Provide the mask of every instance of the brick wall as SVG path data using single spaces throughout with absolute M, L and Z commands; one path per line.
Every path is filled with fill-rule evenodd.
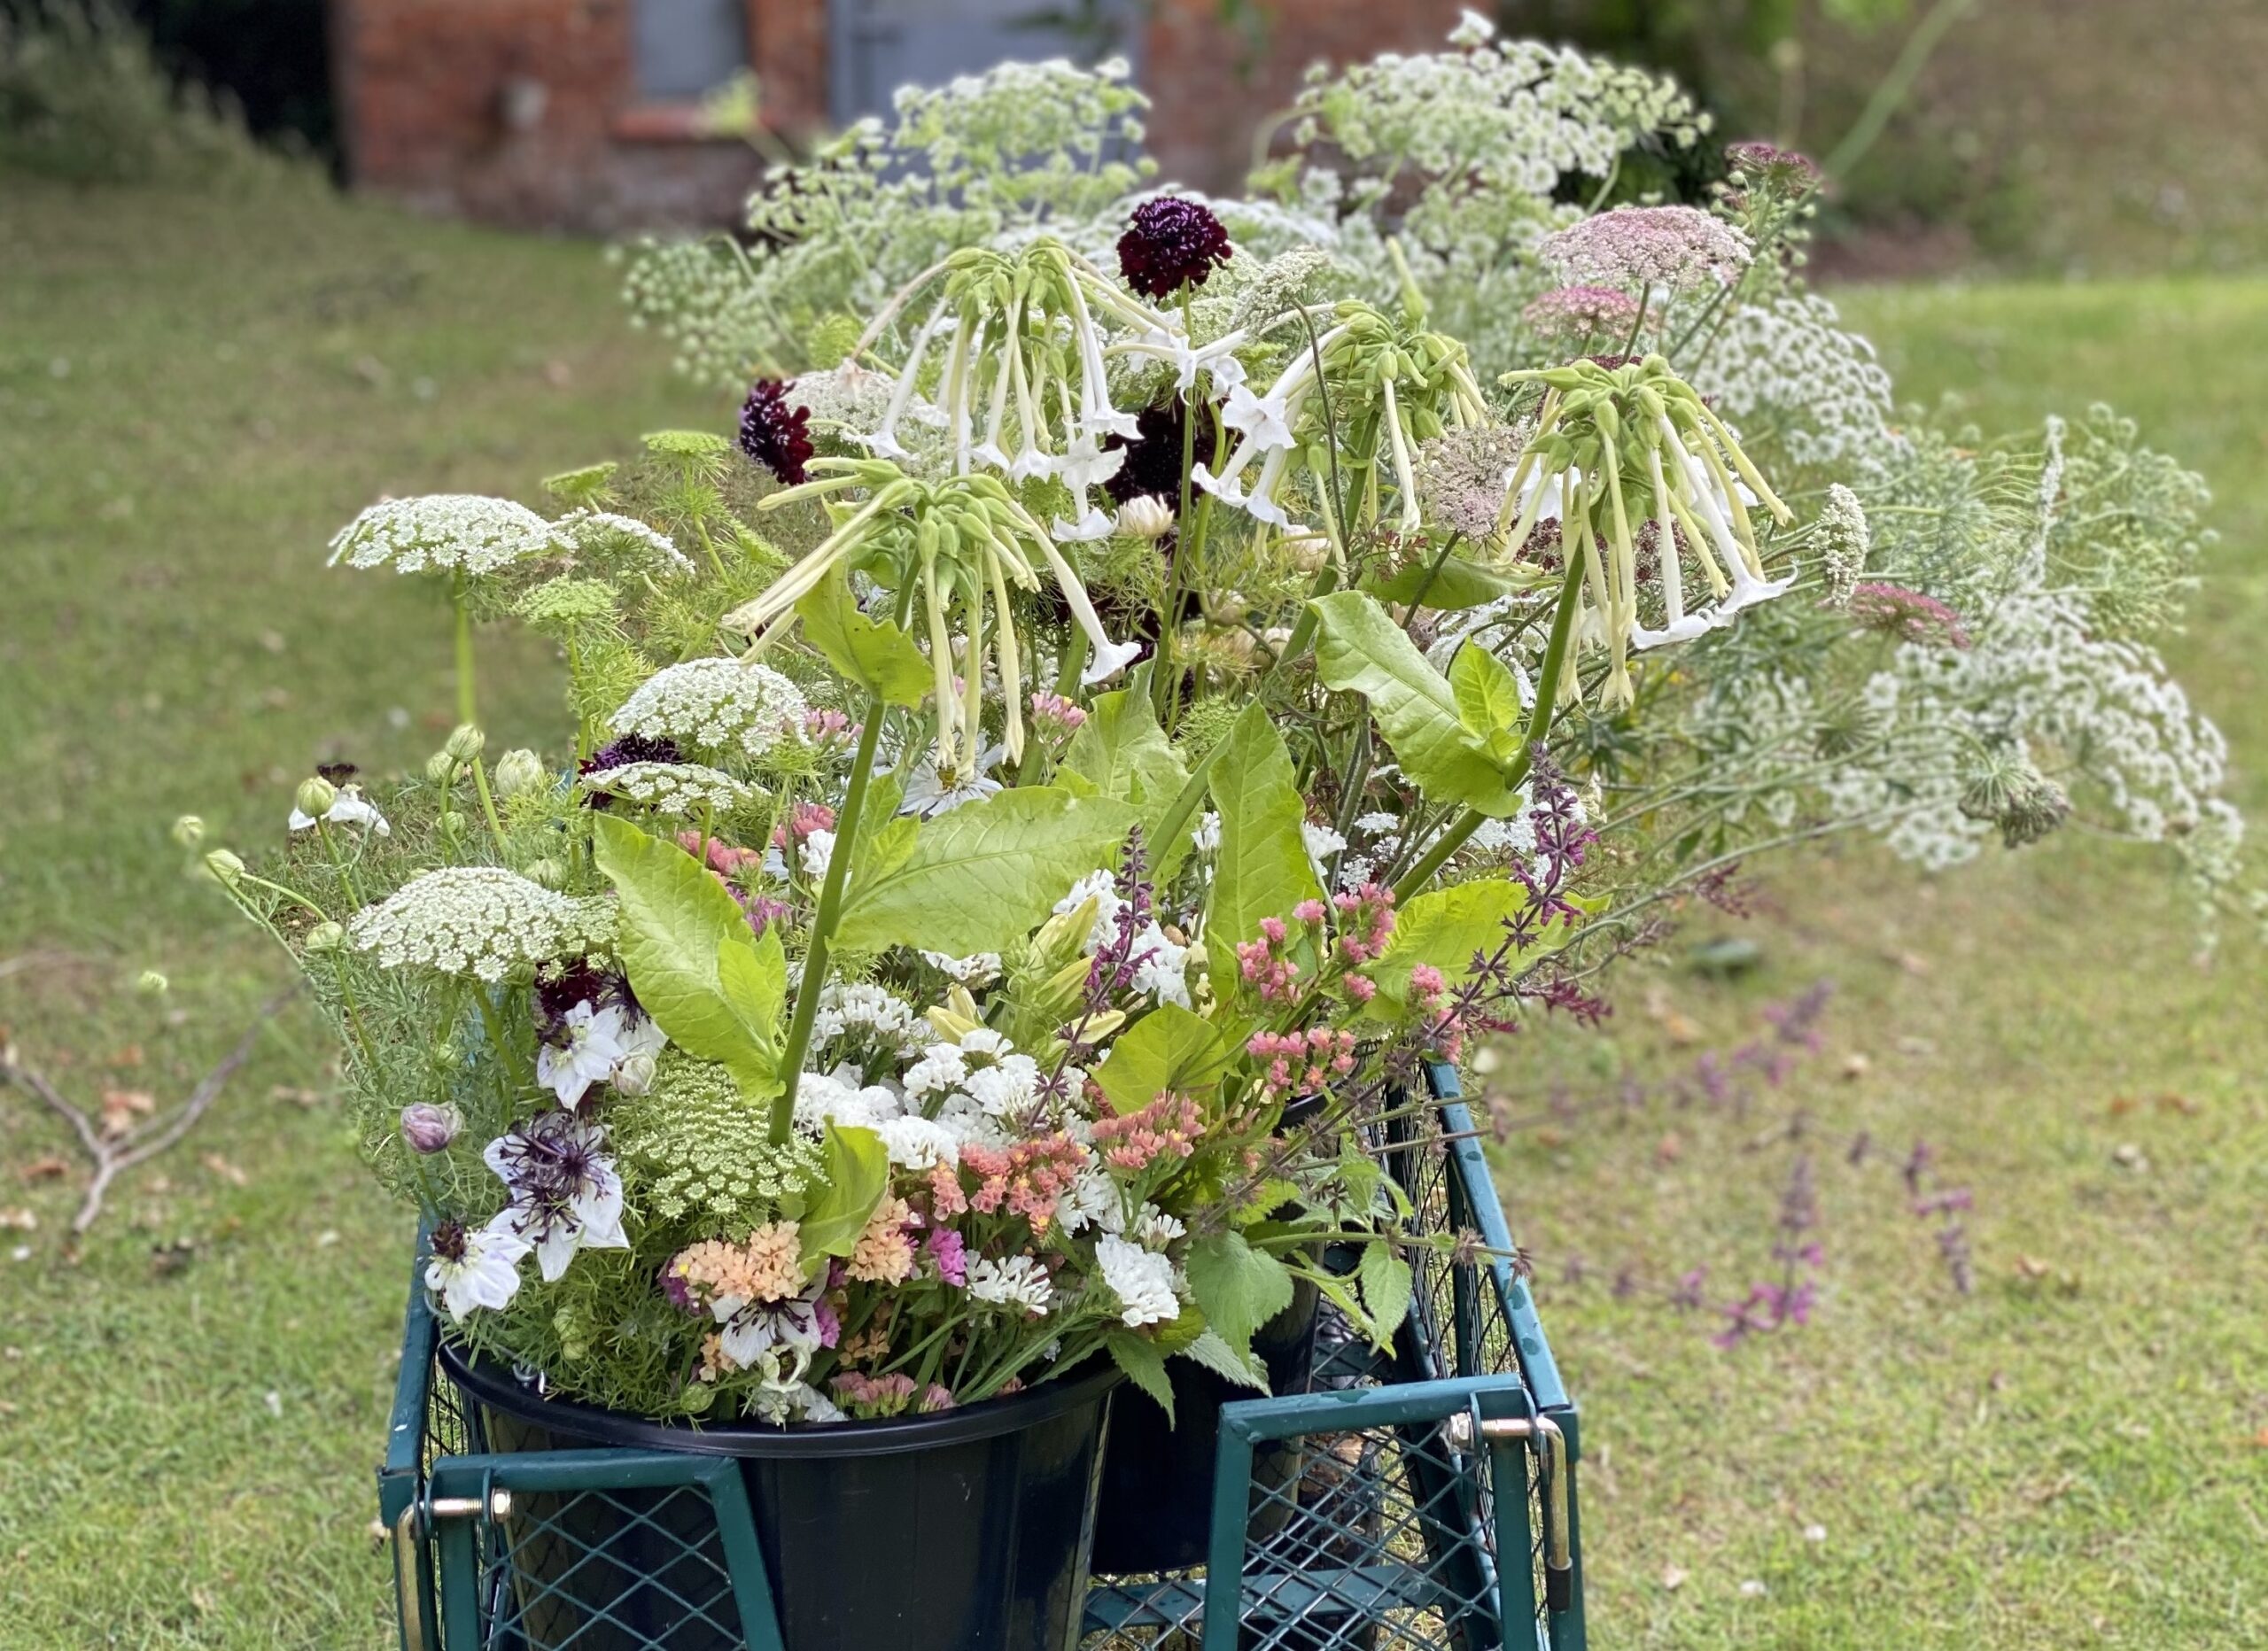
M 738 140 L 695 141 L 685 109 L 641 107 L 634 90 L 629 0 L 330 0 L 334 85 L 351 174 L 358 186 L 397 196 L 422 207 L 503 224 L 611 233 L 648 225 L 732 222 L 761 168 L 753 151 Z M 1425 50 L 1440 43 L 1458 12 L 1457 0 L 1257 0 L 1258 30 L 1223 24 L 1221 0 L 1152 0 L 1142 76 L 1153 98 L 1150 141 L 1166 178 L 1211 190 L 1232 188 L 1244 171 L 1256 123 L 1285 105 L 1312 60 L 1350 61 L 1384 50 Z M 825 119 L 827 101 L 827 0 L 743 0 L 768 122 L 784 132 L 807 131 Z

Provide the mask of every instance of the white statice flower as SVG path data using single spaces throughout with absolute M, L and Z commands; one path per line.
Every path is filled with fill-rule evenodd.
M 988 1116 L 999 1120 L 1026 1115 L 1038 1100 L 1042 1076 L 1037 1061 L 1029 1055 L 1011 1052 L 1000 1056 L 996 1063 L 970 1071 L 964 1081 L 964 1090 Z
M 1120 1301 L 1122 1322 L 1131 1328 L 1177 1319 L 1182 1307 L 1175 1291 L 1172 1267 L 1167 1257 L 1120 1236 L 1105 1235 L 1096 1241 L 1097 1261 L 1104 1280 Z
M 608 1081 L 631 1052 L 628 1034 L 629 1011 L 613 1004 L 600 1009 L 586 1000 L 572 1006 L 562 1016 L 556 1032 L 540 1045 L 536 1063 L 537 1081 L 552 1089 L 563 1107 L 579 1108 L 592 1085 Z
M 581 776 L 577 784 L 586 794 L 622 796 L 661 813 L 681 818 L 728 813 L 749 797 L 750 788 L 725 772 L 703 764 L 641 761 L 595 771 Z
M 746 1415 L 772 1425 L 784 1426 L 796 1422 L 815 1424 L 835 1423 L 847 1419 L 838 1406 L 805 1381 L 779 1384 L 766 1381 L 757 1387 L 747 1399 Z
M 965 957 L 956 957 L 933 951 L 922 950 L 920 954 L 923 960 L 956 983 L 974 988 L 988 984 L 1000 976 L 1004 966 L 1001 955 L 992 952 L 975 953 Z
M 883 1050 L 908 1055 L 918 1051 L 928 1041 L 928 1027 L 910 1004 L 879 985 L 867 982 L 846 983 L 830 979 L 823 987 L 812 1025 L 813 1046 L 823 1045 L 838 1039 L 865 1035 Z
M 559 542 L 571 550 L 602 555 L 621 555 L 671 573 L 691 573 L 695 566 L 668 537 L 643 522 L 624 515 L 581 507 L 554 523 L 553 531 Z
M 1132 989 L 1161 1004 L 1170 1003 L 1185 1009 L 1193 1007 L 1186 981 L 1188 948 L 1173 943 L 1157 922 L 1152 920 L 1134 939 L 1132 955 L 1138 959 L 1131 981 Z
M 835 833 L 825 828 L 817 828 L 806 833 L 799 850 L 799 863 L 805 875 L 815 882 L 823 880 L 827 874 L 835 844 Z
M 1177 1218 L 1165 1212 L 1154 1204 L 1144 1202 L 1133 1225 L 1133 1235 L 1143 1245 L 1153 1250 L 1162 1251 L 1170 1244 L 1186 1236 L 1186 1226 Z
M 1301 829 L 1308 857 L 1319 881 L 1327 880 L 1327 870 L 1330 860 L 1347 848 L 1347 840 L 1333 828 L 1310 821 L 1303 821 Z
M 1056 1206 L 1056 1225 L 1067 1235 L 1075 1236 L 1091 1226 L 1107 1234 L 1121 1231 L 1124 1225 L 1123 1202 L 1118 1183 L 1099 1167 L 1091 1167 L 1082 1173 Z
M 391 835 L 391 826 L 380 810 L 361 794 L 359 787 L 351 784 L 338 787 L 335 800 L 321 818 L 326 826 L 353 826 L 384 837 Z M 288 829 L 296 833 L 311 829 L 318 823 L 315 818 L 295 806 L 288 818 Z
M 721 656 L 690 660 L 664 668 L 639 686 L 609 720 L 613 732 L 666 739 L 703 751 L 729 751 L 758 760 L 796 734 L 808 709 L 804 695 L 793 682 L 768 666 Z
M 604 1152 L 605 1133 L 598 1125 L 568 1112 L 552 1112 L 524 1122 L 487 1143 L 483 1160 L 506 1184 L 511 1199 L 490 1224 L 532 1244 L 545 1283 L 556 1282 L 579 1249 L 627 1249 L 630 1244 L 622 1227 L 623 1186 L 613 1159 Z
M 596 938 L 611 918 L 603 903 L 578 901 L 501 866 L 449 866 L 422 873 L 379 903 L 357 912 L 348 924 L 348 935 L 358 950 L 376 951 L 384 967 L 414 964 L 493 982 L 517 970 L 579 952 Z
M 917 1101 L 958 1090 L 969 1075 L 967 1058 L 957 1043 L 943 1043 L 928 1047 L 905 1070 L 901 1081 L 907 1097 Z
M 1053 1283 L 1045 1266 L 1034 1256 L 1019 1254 L 998 1260 L 981 1257 L 970 1261 L 967 1271 L 967 1291 L 973 1298 L 995 1305 L 1015 1307 L 1036 1316 L 1046 1316 L 1053 1296 Z
M 536 513 L 509 500 L 474 494 L 436 494 L 387 500 L 368 507 L 330 540 L 330 564 L 370 570 L 391 562 L 402 574 L 440 569 L 475 576 L 493 573 L 522 561 L 549 553 L 556 546 L 553 526 Z
M 941 1164 L 957 1164 L 963 1136 L 944 1122 L 914 1114 L 901 1114 L 874 1126 L 883 1142 L 892 1167 L 925 1172 Z
M 795 1121 L 814 1130 L 829 1122 L 841 1127 L 875 1129 L 901 1115 L 903 1108 L 898 1092 L 888 1086 L 862 1084 L 860 1072 L 846 1064 L 827 1074 L 804 1072 L 798 1082 L 795 1104 Z
M 439 1296 L 451 1320 L 461 1323 L 474 1308 L 501 1309 L 509 1302 L 521 1283 L 517 1265 L 532 1246 L 501 1217 L 483 1228 L 470 1230 L 455 1222 L 444 1223 L 434 1234 L 431 1252 L 423 1274 L 426 1289 Z

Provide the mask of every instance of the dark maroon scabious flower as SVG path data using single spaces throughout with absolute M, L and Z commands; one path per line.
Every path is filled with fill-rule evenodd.
M 750 460 L 766 469 L 783 484 L 798 485 L 807 480 L 805 466 L 814 454 L 814 446 L 807 430 L 810 409 L 788 404 L 788 392 L 793 383 L 760 378 L 751 386 L 741 413 L 738 435 L 739 446 Z
M 1122 276 L 1135 291 L 1151 298 L 1166 298 L 1185 286 L 1203 285 L 1215 266 L 1226 263 L 1233 252 L 1225 228 L 1213 213 L 1196 202 L 1172 196 L 1160 196 L 1138 205 L 1117 245 Z
M 682 755 L 674 742 L 665 737 L 653 737 L 633 732 L 624 735 L 599 749 L 579 764 L 579 773 L 590 774 L 639 763 L 678 763 Z
M 1188 415 L 1186 404 L 1177 394 L 1169 404 L 1142 408 L 1137 415 L 1138 433 L 1131 438 L 1112 434 L 1104 440 L 1105 451 L 1124 450 L 1127 458 L 1115 473 L 1103 480 L 1102 487 L 1115 503 L 1122 505 L 1137 496 L 1152 495 L 1173 503 L 1177 500 L 1182 474 L 1182 451 Z

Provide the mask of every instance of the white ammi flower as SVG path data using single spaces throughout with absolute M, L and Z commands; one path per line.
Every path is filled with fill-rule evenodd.
M 578 783 L 585 793 L 623 796 L 660 812 L 689 818 L 704 810 L 723 815 L 739 805 L 749 794 L 749 787 L 719 770 L 701 764 L 654 762 L 633 762 L 582 775 Z
M 556 540 L 553 525 L 532 511 L 509 500 L 474 494 L 436 494 L 387 500 L 367 508 L 331 539 L 330 563 L 370 570 L 391 562 L 400 573 L 447 570 L 474 575 L 487 574 L 554 549 Z
M 1174 1291 L 1171 1264 L 1166 1257 L 1120 1236 L 1105 1235 L 1097 1240 L 1095 1255 L 1105 1282 L 1120 1299 L 1122 1322 L 1130 1327 L 1173 1321 L 1180 1315 L 1180 1303 Z
M 586 945 L 602 919 L 596 908 L 498 866 L 447 866 L 417 876 L 379 903 L 354 914 L 347 934 L 359 950 L 377 951 L 384 967 L 415 964 L 493 982 L 517 967 L 550 961 Z
M 759 759 L 798 730 L 808 709 L 802 692 L 787 677 L 764 664 L 721 657 L 690 660 L 664 669 L 638 687 L 609 720 L 616 733 L 636 733 L 709 751 L 734 751 Z

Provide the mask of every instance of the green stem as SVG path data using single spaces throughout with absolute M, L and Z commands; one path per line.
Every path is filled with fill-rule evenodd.
M 1875 143 L 1900 105 L 1905 101 L 1940 40 L 1968 10 L 1971 0 L 1941 0 L 1920 20 L 1854 123 L 1821 164 L 1828 176 L 1842 181 Z
M 486 821 L 498 845 L 502 846 L 505 835 L 493 797 L 484 764 L 478 756 L 475 756 L 468 764 L 473 776 L 478 797 Z
M 786 1143 L 791 1135 L 796 1096 L 804 1058 L 807 1050 L 829 958 L 832 934 L 839 922 L 844 885 L 856 846 L 886 707 L 879 694 L 870 701 L 858 748 L 798 985 L 794 1012 L 780 1062 L 782 1089 L 773 1107 L 769 1138 L 775 1146 Z
M 456 684 L 457 719 L 461 725 L 477 722 L 471 615 L 465 601 L 465 580 L 461 570 L 453 577 L 452 602 L 454 612 L 454 663 Z
M 1183 427 L 1178 506 L 1175 524 L 1176 547 L 1163 608 L 1160 616 L 1159 668 L 1153 676 L 1153 708 L 1161 721 L 1177 697 L 1172 687 L 1177 612 L 1184 572 L 1192 554 L 1192 500 L 1197 412 L 1193 381 L 1190 391 L 1183 395 Z M 1193 345 L 1192 319 L 1193 284 L 1184 283 L 1180 294 L 1184 337 Z
M 1562 589 L 1536 686 L 1534 701 L 1522 749 L 1504 777 L 1508 791 L 1524 784 L 1533 765 L 1534 756 L 1549 730 L 1554 714 L 1561 675 L 1568 654 L 1574 614 L 1583 575 L 1584 552 L 1580 543 L 1570 546 Z M 1488 817 L 1468 807 L 1442 833 L 1425 856 L 1394 886 L 1397 905 L 1403 905 L 1422 890 Z
M 532 1065 L 525 1060 L 517 1043 L 509 1039 L 505 1027 L 489 993 L 485 988 L 476 987 L 471 993 L 493 1048 L 506 1068 L 506 1074 L 515 1091 L 524 1091 L 534 1086 Z

